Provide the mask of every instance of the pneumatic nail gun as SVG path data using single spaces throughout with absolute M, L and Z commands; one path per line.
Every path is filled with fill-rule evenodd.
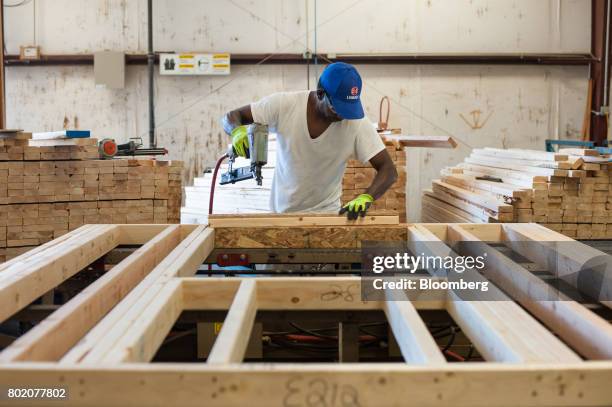
M 223 185 L 254 178 L 260 187 L 262 184 L 262 167 L 267 163 L 268 151 L 268 126 L 254 123 L 248 126 L 247 130 L 249 147 L 246 153 L 246 158 L 250 160 L 250 166 L 237 168 L 233 168 L 235 161 L 238 156 L 230 144 L 228 151 L 229 163 L 229 167 L 227 172 L 222 174 L 220 184 Z

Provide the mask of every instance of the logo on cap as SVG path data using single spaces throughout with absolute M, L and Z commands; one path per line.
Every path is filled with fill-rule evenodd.
M 356 86 L 355 86 L 351 88 L 351 94 L 352 96 L 356 96 L 359 92 L 359 88 Z

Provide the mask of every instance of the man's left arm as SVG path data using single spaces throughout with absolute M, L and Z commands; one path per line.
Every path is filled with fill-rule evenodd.
M 373 197 L 375 200 L 379 198 L 396 182 L 398 175 L 396 168 L 387 150 L 385 149 L 380 152 L 370 159 L 370 164 L 373 166 L 377 173 L 370 186 L 366 191 L 366 193 Z
M 365 193 L 360 195 L 342 207 L 339 213 L 342 214 L 346 213 L 348 219 L 355 220 L 359 216 L 364 217 L 369 207 L 374 201 L 382 196 L 397 180 L 398 174 L 394 164 L 387 150 L 385 148 L 372 157 L 369 161 L 376 171 L 376 175 L 371 184 L 367 189 Z

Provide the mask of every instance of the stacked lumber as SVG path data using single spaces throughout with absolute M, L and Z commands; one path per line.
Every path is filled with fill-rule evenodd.
M 439 180 L 434 180 L 431 189 L 425 191 L 422 200 L 422 220 L 432 222 L 536 222 L 570 237 L 583 239 L 612 237 L 612 167 L 607 156 L 601 156 L 597 150 L 583 149 L 562 149 L 557 153 L 515 149 L 506 150 L 486 148 L 474 150 L 459 166 L 443 170 Z
M 182 196 L 182 161 L 164 161 L 147 158 L 132 159 L 126 158 L 108 160 L 86 159 L 92 155 L 82 154 L 81 147 L 97 144 L 95 139 L 43 140 L 31 140 L 29 134 L 15 133 L 11 137 L 4 135 L 0 137 L 0 143 L 9 144 L 24 141 L 35 144 L 42 143 L 42 147 L 30 145 L 22 148 L 20 154 L 11 149 L 9 161 L 0 159 L 0 261 L 4 261 L 32 248 L 62 235 L 85 224 L 123 223 L 178 223 Z M 75 145 L 65 145 L 74 141 Z M 29 160 L 33 157 L 42 158 Z
M 61 140 L 32 140 L 32 134 L 24 132 L 3 134 L 0 138 L 0 161 L 26 161 L 49 160 L 86 160 L 98 158 L 98 152 L 97 139 L 89 138 Z
M 398 214 L 400 218 L 400 222 L 406 222 L 406 169 L 405 152 L 402 146 L 385 140 L 386 148 L 391 157 L 399 175 L 398 179 L 386 193 L 374 202 L 370 209 L 381 213 Z M 356 160 L 349 160 L 342 183 L 342 202 L 347 202 L 355 198 L 359 195 L 365 192 L 372 182 L 376 174 L 376 170 L 368 163 L 364 164 Z
M 182 163 L 174 161 L 158 161 L 147 159 L 114 159 L 110 160 L 36 161 L 18 161 L 0 162 L 0 175 L 7 178 L 6 182 L 0 183 L 0 204 L 51 202 L 108 200 L 117 199 L 168 199 L 170 195 L 180 193 Z
M 0 227 L 0 246 L 3 248 L 7 260 L 35 247 L 86 224 L 105 224 L 109 223 L 128 224 L 156 223 L 158 224 L 177 223 L 176 217 L 171 222 L 168 207 L 168 200 L 154 199 L 144 199 L 142 200 L 120 200 L 77 202 L 66 202 L 14 205 L 0 205 L 0 224 L 5 225 Z

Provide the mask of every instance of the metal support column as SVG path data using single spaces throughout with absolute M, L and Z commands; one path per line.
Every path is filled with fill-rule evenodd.
M 155 113 L 154 90 L 154 81 L 155 55 L 153 49 L 153 4 L 152 0 L 148 0 L 148 6 L 147 10 L 148 14 L 148 19 L 147 23 L 148 27 L 148 51 L 147 55 L 148 75 L 148 87 L 149 115 L 149 148 L 157 148 L 155 133 Z
M 6 128 L 5 85 L 4 87 L 5 79 L 5 67 L 4 61 L 5 57 L 4 36 L 4 16 L 3 12 L 4 6 L 4 1 L 0 0 L 0 45 L 2 49 L 0 53 L 0 129 Z
M 592 54 L 595 59 L 591 64 L 590 76 L 593 82 L 591 122 L 590 139 L 596 143 L 600 147 L 607 138 L 608 127 L 609 85 L 609 77 L 610 73 L 609 66 L 610 40 L 609 42 L 610 6 L 610 0 L 592 0 Z

